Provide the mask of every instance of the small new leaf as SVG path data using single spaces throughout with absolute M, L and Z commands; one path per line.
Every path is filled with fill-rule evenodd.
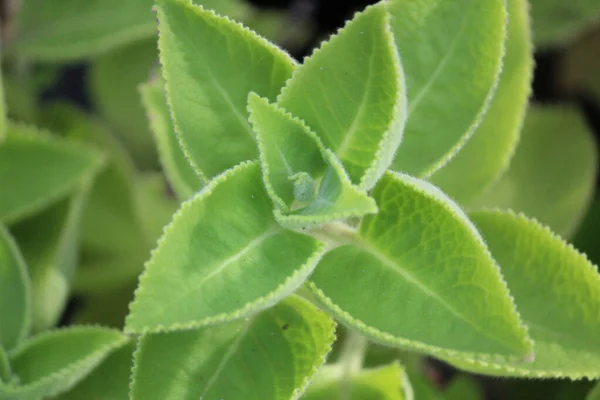
M 205 182 L 192 168 L 181 147 L 174 129 L 162 79 L 155 79 L 150 82 L 142 85 L 140 89 L 143 104 L 146 110 L 163 169 L 178 198 L 183 201 L 188 199 L 202 187 Z
M 597 270 L 586 258 L 548 229 L 533 220 L 511 212 L 495 211 L 477 211 L 469 214 L 486 241 L 490 250 L 497 261 L 514 297 L 524 322 L 528 327 L 535 344 L 535 358 L 533 362 L 525 363 L 494 361 L 478 361 L 470 359 L 447 359 L 462 368 L 484 374 L 538 378 L 549 377 L 579 379 L 584 377 L 595 379 L 600 377 L 600 316 L 600 276 Z
M 35 128 L 12 124 L 8 128 L 8 135 L 0 145 L 0 185 L 2 192 L 0 199 L 0 221 L 9 224 L 35 213 L 65 197 L 83 181 L 91 178 L 99 169 L 102 164 L 102 158 L 100 154 L 84 146 L 51 137 L 40 132 Z M 44 167 L 36 169 L 36 165 Z
M 30 302 L 31 291 L 30 286 L 30 281 L 25 262 L 14 240 L 6 229 L 0 224 L 0 340 L 0 347 L 7 351 L 11 350 L 26 337 L 29 331 L 31 317 Z
M 572 235 L 583 217 L 594 191 L 598 161 L 596 145 L 584 118 L 579 110 L 562 106 L 531 106 L 527 114 L 520 141 L 508 170 L 500 180 L 472 203 L 471 208 L 494 207 L 522 212 L 549 226 L 552 230 L 565 237 Z
M 506 52 L 496 92 L 488 110 L 474 134 L 453 159 L 433 174 L 429 180 L 456 201 L 465 206 L 478 195 L 500 178 L 506 169 L 517 145 L 525 114 L 528 98 L 531 91 L 531 83 L 533 68 L 533 58 L 527 0 L 509 0 L 507 3 L 509 16 Z
M 316 294 L 339 319 L 377 341 L 435 354 L 469 355 L 474 358 L 489 358 L 497 356 L 522 360 L 531 357 L 532 344 L 520 319 L 498 268 L 479 233 L 460 208 L 435 187 L 423 181 L 404 175 L 388 172 L 376 186 L 371 195 L 376 199 L 379 211 L 376 215 L 364 217 L 356 238 L 326 254 L 311 277 L 311 284 Z
M 15 400 L 26 400 L 52 397 L 69 389 L 85 377 L 113 351 L 127 343 L 128 338 L 116 330 L 94 327 L 73 327 L 54 331 L 50 331 L 23 342 L 11 355 L 11 364 L 18 383 L 5 384 L 0 382 L 0 398 Z
M 247 118 L 246 106 L 248 94 L 253 91 L 273 101 L 295 67 L 294 61 L 284 52 L 249 30 L 225 17 L 221 17 L 185 0 L 157 0 L 156 6 L 160 23 L 159 47 L 161 60 L 169 101 L 176 130 L 195 169 L 209 179 L 243 161 L 256 159 L 258 155 L 254 134 Z
M 392 0 L 385 3 L 392 18 L 392 29 L 405 72 L 408 102 L 408 118 L 402 144 L 390 168 L 416 176 L 428 176 L 445 164 L 460 148 L 476 129 L 492 98 L 501 69 L 504 50 L 505 28 L 507 17 L 504 0 L 455 0 L 451 1 L 435 0 Z
M 166 400 L 193 399 L 212 400 L 231 399 L 286 400 L 298 399 L 317 370 L 323 363 L 334 339 L 334 322 L 330 317 L 306 301 L 293 296 L 274 307 L 252 318 L 214 327 L 208 327 L 197 330 L 146 335 L 141 338 L 135 357 L 131 395 L 131 400 Z
M 403 73 L 389 25 L 389 17 L 383 5 L 379 4 L 355 15 L 354 19 L 304 61 L 303 65 L 297 68 L 277 99 L 279 105 L 304 121 L 339 158 L 353 183 L 369 191 L 389 166 L 400 143 L 406 115 L 406 99 Z
M 143 274 L 126 322 L 126 332 L 141 333 L 193 328 L 248 316 L 273 305 L 301 285 L 312 271 L 323 253 L 324 245 L 307 235 L 285 230 L 277 224 L 272 214 L 272 204 L 262 184 L 260 167 L 256 162 L 243 164 L 219 176 L 193 198 L 184 204 L 167 227 Z
M 373 213 L 377 210 L 375 202 L 364 191 L 353 185 L 336 156 L 330 150 L 325 149 L 319 138 L 300 120 L 255 95 L 250 95 L 249 100 L 250 119 L 258 138 L 264 183 L 270 196 L 278 207 L 275 212 L 276 217 L 283 226 L 291 229 L 324 223 L 350 217 L 360 217 L 368 213 Z

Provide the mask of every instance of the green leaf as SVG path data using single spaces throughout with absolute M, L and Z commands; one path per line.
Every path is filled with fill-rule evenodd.
M 294 296 L 250 319 L 237 321 L 229 324 L 189 331 L 142 336 L 135 358 L 131 396 L 133 400 L 201 399 L 206 400 L 235 399 L 278 400 L 297 399 L 324 360 L 334 339 L 334 324 L 331 318 L 306 301 Z
M 156 0 L 160 25 L 159 45 L 161 62 L 166 83 L 167 94 L 176 130 L 195 169 L 207 178 L 211 178 L 242 161 L 256 159 L 258 154 L 255 142 L 255 136 L 247 119 L 246 107 L 248 94 L 252 91 L 273 101 L 293 70 L 295 63 L 287 54 L 252 32 L 228 19 L 193 5 L 184 0 Z
M 507 4 L 509 17 L 506 51 L 497 89 L 489 109 L 472 137 L 465 144 L 458 154 L 432 176 L 429 180 L 460 204 L 466 205 L 484 190 L 498 180 L 506 169 L 517 145 L 530 93 L 533 68 L 533 52 L 530 33 L 527 2 L 523 0 L 509 0 Z
M 152 11 L 153 0 L 129 0 L 125 2 L 118 0 L 92 0 L 83 2 L 67 0 L 55 0 L 50 2 L 43 0 L 23 0 L 17 16 L 17 29 L 15 37 L 8 45 L 6 50 L 9 56 L 16 56 L 36 61 L 52 62 L 69 61 L 97 55 L 117 47 L 154 35 L 156 31 L 156 23 Z
M 375 213 L 377 209 L 374 200 L 357 187 L 353 186 L 336 156 L 329 150 L 325 149 L 318 137 L 300 120 L 285 112 L 267 100 L 252 93 L 249 99 L 250 120 L 258 139 L 264 183 L 271 198 L 278 207 L 275 214 L 277 219 L 283 226 L 291 229 L 352 217 L 360 217 L 368 213 Z
M 0 68 L 0 144 L 3 140 L 6 135 L 7 123 L 7 113 L 5 97 L 4 81 L 2 71 Z
M 83 380 L 77 384 L 74 388 L 65 393 L 56 397 L 56 400 L 129 400 L 129 385 L 133 354 L 135 346 L 135 342 L 131 341 L 128 344 L 113 352 Z
M 142 226 L 148 242 L 155 244 L 162 234 L 165 226 L 170 222 L 173 215 L 177 210 L 179 206 L 179 202 L 168 193 L 168 188 L 164 176 L 160 173 L 147 173 L 140 176 L 136 184 L 136 202 L 138 211 L 141 217 Z
M 8 128 L 8 136 L 0 145 L 0 185 L 3 189 L 3 194 L 0 198 L 0 222 L 11 223 L 35 213 L 63 198 L 83 181 L 88 180 L 97 172 L 102 163 L 102 157 L 96 152 L 86 147 L 54 138 L 40 132 L 36 128 L 12 124 Z M 43 169 L 34 167 L 43 165 Z
M 596 0 L 580 0 L 571 2 L 567 2 L 559 0 L 530 0 L 531 4 L 532 25 L 534 30 L 534 38 L 537 47 L 547 47 L 567 44 L 575 39 L 597 20 L 600 15 L 600 3 Z
M 74 327 L 48 332 L 37 336 L 25 342 L 11 354 L 11 363 L 13 371 L 18 378 L 18 384 L 0 384 L 0 399 L 23 400 L 46 398 L 56 395 L 69 389 L 93 371 L 111 352 L 127 343 L 128 339 L 118 331 L 95 327 Z
M 31 287 L 26 264 L 14 240 L 6 229 L 0 224 L 0 343 L 0 348 L 10 350 L 26 337 L 29 331 L 31 319 L 30 305 Z
M 138 86 L 148 80 L 153 66 L 158 63 L 158 54 L 156 38 L 149 40 L 140 41 L 117 49 L 97 58 L 91 66 L 89 80 L 92 99 L 99 113 L 113 128 L 138 165 L 145 169 L 156 167 L 156 152 L 146 115 L 138 91 Z
M 76 194 L 48 208 L 41 213 L 20 222 L 11 228 L 13 234 L 20 247 L 28 266 L 32 284 L 32 331 L 37 332 L 52 327 L 57 323 L 66 305 L 70 288 L 78 262 L 78 257 L 82 216 L 84 204 L 89 191 L 88 185 L 84 185 Z
M 504 0 L 461 0 L 457 1 L 423 0 L 416 1 L 392 0 L 386 5 L 392 16 L 392 28 L 405 71 L 408 102 L 408 117 L 403 142 L 392 164 L 392 169 L 417 176 L 429 176 L 451 159 L 469 137 L 473 134 L 491 101 L 501 69 L 507 16 Z
M 136 173 L 133 163 L 125 149 L 102 122 L 69 103 L 57 102 L 46 106 L 42 111 L 38 122 L 53 131 L 60 132 L 69 140 L 75 140 L 90 145 L 109 155 L 105 168 L 98 173 L 87 201 L 84 216 L 82 245 L 87 252 L 110 254 L 130 254 L 143 251 L 143 258 L 147 256 L 148 249 L 141 229 L 134 192 L 134 178 Z M 155 239 L 149 243 L 155 243 Z
M 158 150 L 160 161 L 167 177 L 175 192 L 180 200 L 185 200 L 189 198 L 203 186 L 205 182 L 200 176 L 198 176 L 186 158 L 180 145 L 171 119 L 171 115 L 166 98 L 162 79 L 153 79 L 153 80 L 141 86 L 140 90 L 142 98 Z
M 278 105 L 305 121 L 309 127 L 317 133 L 326 147 L 334 151 L 342 163 L 352 182 L 368 190 L 373 186 L 389 166 L 400 143 L 406 115 L 406 103 L 404 77 L 389 25 L 389 17 L 381 3 L 355 15 L 354 19 L 304 61 L 303 65 L 296 69 L 278 97 Z
M 324 366 L 312 382 L 302 400 L 330 400 L 335 399 L 358 400 L 413 400 L 412 390 L 403 369 L 398 362 L 389 365 L 360 371 L 352 376 L 343 376 L 343 366 L 339 365 Z M 347 393 L 344 398 L 343 392 Z
M 479 198 L 473 202 L 473 208 L 482 207 L 495 207 L 522 212 L 538 220 L 565 237 L 572 235 L 583 217 L 593 194 L 597 167 L 597 154 L 595 142 L 582 114 L 576 109 L 563 106 L 531 106 L 527 114 L 520 142 L 509 169 L 499 181 Z
M 347 235 L 347 243 L 326 254 L 311 277 L 311 286 L 324 305 L 342 321 L 376 341 L 437 355 L 467 356 L 485 359 L 493 357 L 525 359 L 531 357 L 532 345 L 522 324 L 499 270 L 479 233 L 458 206 L 432 185 L 409 176 L 388 172 L 371 193 L 380 208 L 378 214 L 365 217 L 354 237 Z
M 442 399 L 447 400 L 482 400 L 485 398 L 482 389 L 477 381 L 467 376 L 460 375 L 452 380 L 452 381 L 444 391 Z
M 272 215 L 272 204 L 262 185 L 260 166 L 256 163 L 245 163 L 222 174 L 189 201 L 185 202 L 167 227 L 143 274 L 126 322 L 126 331 L 130 333 L 142 333 L 194 328 L 244 317 L 271 306 L 301 285 L 312 271 L 324 250 L 324 245 L 309 236 L 285 230 L 278 225 Z
M 521 215 L 499 211 L 477 211 L 469 215 L 479 229 L 499 264 L 535 344 L 535 361 L 528 363 L 493 361 L 477 361 L 464 358 L 459 360 L 447 359 L 454 364 L 467 370 L 493 375 L 530 377 L 534 378 L 557 377 L 575 379 L 600 377 L 600 315 L 597 311 L 600 306 L 600 276 L 597 270 L 585 257 L 545 227 Z

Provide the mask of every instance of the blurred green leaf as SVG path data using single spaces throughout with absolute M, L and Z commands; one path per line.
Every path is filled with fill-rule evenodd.
M 0 145 L 0 185 L 3 189 L 3 194 L 0 198 L 0 220 L 8 224 L 33 214 L 56 202 L 65 197 L 84 181 L 89 181 L 100 169 L 103 159 L 99 153 L 79 144 L 52 137 L 46 133 L 35 128 L 22 125 L 10 124 L 8 130 L 8 136 Z M 34 167 L 43 165 L 43 169 Z
M 306 400 L 331 400 L 335 399 L 356 400 L 413 400 L 409 379 L 398 362 L 372 369 L 365 369 L 349 376 L 344 376 L 344 369 L 342 365 L 328 365 L 323 367 L 312 381 L 306 393 L 301 399 Z
M 83 186 L 72 196 L 13 226 L 11 230 L 20 247 L 28 266 L 32 284 L 32 330 L 36 332 L 50 328 L 58 322 L 67 302 L 71 284 L 73 280 L 78 263 L 78 259 L 83 209 L 89 190 L 89 184 Z
M 127 343 L 128 338 L 116 330 L 94 327 L 73 327 L 48 332 L 37 336 L 26 341 L 11 354 L 11 363 L 14 373 L 18 378 L 18 384 L 6 384 L 0 383 L 0 398 L 14 400 L 26 400 L 46 398 L 59 394 L 69 389 L 93 371 L 111 352 Z
M 518 141 L 530 93 L 533 68 L 533 58 L 531 37 L 529 24 L 527 0 L 509 0 L 507 4 L 509 17 L 506 50 L 497 88 L 489 108 L 477 130 L 456 156 L 433 175 L 429 180 L 460 204 L 466 205 L 486 188 L 494 183 L 508 167 Z
M 17 29 L 14 39 L 7 44 L 6 55 L 34 61 L 53 62 L 62 62 L 75 60 L 100 54 L 112 49 L 143 38 L 152 37 L 156 31 L 156 20 L 152 10 L 153 0 L 92 0 L 82 1 L 60 0 L 22 0 L 16 23 Z
M 158 54 L 156 38 L 152 39 L 141 41 L 119 48 L 95 59 L 91 66 L 89 78 L 89 82 L 92 99 L 99 113 L 113 128 L 138 165 L 143 169 L 155 168 L 157 164 L 156 151 L 146 115 L 140 97 L 138 89 L 139 85 L 148 80 L 154 66 L 158 64 Z
M 0 224 L 0 342 L 0 350 L 10 351 L 28 335 L 31 322 L 31 285 L 27 267 L 19 249 L 8 231 Z M 0 369 L 5 373 L 0 373 L 0 376 L 6 376 L 5 362 L 0 362 Z
M 552 0 L 530 0 L 533 31 L 536 46 L 543 48 L 547 47 L 567 44 L 572 41 L 586 29 L 597 21 L 600 16 L 600 3 L 596 0 L 578 0 L 574 1 Z
M 598 161 L 596 146 L 590 131 L 582 114 L 576 109 L 563 106 L 531 106 L 527 114 L 520 141 L 508 170 L 500 180 L 480 197 L 473 202 L 472 208 L 487 207 L 496 207 L 521 212 L 547 225 L 554 231 L 567 238 L 573 234 L 584 215 L 592 197 L 595 183 Z
M 588 394 L 586 398 L 586 400 L 600 400 L 600 382 L 598 382 L 594 387 Z
M 212 400 L 253 398 L 257 399 L 286 400 L 299 398 L 309 381 L 323 363 L 334 339 L 334 322 L 330 317 L 305 300 L 293 296 L 252 318 L 217 326 L 188 331 L 146 335 L 141 338 L 136 354 L 132 381 L 131 400 L 167 400 L 192 399 Z
M 586 254 L 590 261 L 596 265 L 600 265 L 600 199 L 596 199 L 589 208 L 588 212 L 573 239 L 573 243 L 577 249 Z

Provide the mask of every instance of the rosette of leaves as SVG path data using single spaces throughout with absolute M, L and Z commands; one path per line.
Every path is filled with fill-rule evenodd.
M 162 77 L 145 84 L 142 94 L 168 178 L 182 203 L 146 264 L 125 325 L 125 333 L 141 335 L 134 358 L 131 393 L 132 399 L 226 398 L 297 399 L 324 360 L 334 338 L 332 317 L 372 341 L 435 356 L 470 371 L 501 376 L 597 378 L 600 372 L 600 276 L 586 258 L 540 222 L 524 215 L 532 202 L 558 201 L 541 195 L 528 200 L 527 184 L 537 183 L 546 163 L 577 156 L 577 163 L 556 177 L 553 189 L 578 176 L 576 196 L 561 200 L 560 220 L 549 220 L 570 233 L 589 201 L 596 154 L 579 150 L 590 137 L 584 125 L 575 128 L 576 141 L 561 135 L 546 151 L 536 110 L 530 111 L 521 146 L 517 144 L 527 109 L 532 63 L 527 3 L 519 0 L 452 1 L 384 1 L 360 12 L 300 64 L 277 47 L 241 25 L 186 0 L 156 0 Z M 350 369 L 327 367 L 307 394 L 310 398 L 329 398 L 340 389 L 350 399 L 371 392 L 390 399 L 410 398 L 410 389 L 379 387 L 403 376 L 396 364 L 379 370 L 361 370 L 360 364 Z M 526 174 L 530 159 L 536 160 L 536 173 Z M 561 154 L 551 150 L 564 145 L 575 150 Z M 543 110 L 562 121 L 565 116 Z M 325 313 L 297 295 L 315 302 Z M 509 166 L 512 155 L 519 163 Z

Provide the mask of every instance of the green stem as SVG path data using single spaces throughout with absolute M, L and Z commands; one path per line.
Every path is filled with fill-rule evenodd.
M 368 343 L 367 339 L 359 333 L 350 330 L 348 336 L 342 345 L 340 357 L 337 364 L 340 366 L 343 371 L 341 384 L 340 399 L 350 399 L 351 395 L 352 377 L 361 370 Z

